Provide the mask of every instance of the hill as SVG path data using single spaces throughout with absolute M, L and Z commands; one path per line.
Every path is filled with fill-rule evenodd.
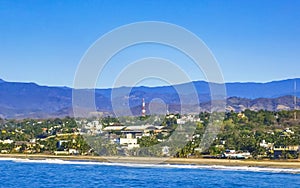
M 73 116 L 72 103 L 72 88 L 66 87 L 54 87 L 42 86 L 32 83 L 6 82 L 0 78 L 0 116 L 7 118 L 37 118 Z M 295 94 L 299 97 L 300 95 L 299 88 L 295 93 L 294 86 L 295 81 L 300 87 L 300 79 L 290 79 L 288 80 L 275 81 L 266 83 L 226 83 L 227 97 L 227 109 L 237 111 L 247 108 L 254 110 L 263 109 L 272 110 L 294 109 L 293 96 Z M 128 88 L 117 88 L 113 90 L 116 94 L 114 100 L 119 101 L 128 100 L 130 108 L 133 114 L 140 115 L 141 103 L 142 98 L 145 98 L 147 108 L 149 103 L 154 99 L 160 99 L 169 105 L 169 112 L 175 112 L 180 111 L 180 99 L 176 89 L 180 89 L 182 95 L 188 100 L 191 92 L 188 88 L 190 83 L 173 86 L 153 87 L 133 87 L 128 98 L 121 93 Z M 112 89 L 95 89 L 95 95 L 97 111 L 109 114 L 113 114 L 111 99 Z M 210 106 L 210 96 L 209 83 L 202 81 L 191 82 L 195 87 L 197 91 L 202 110 L 209 110 Z M 185 100 L 189 103 L 184 105 L 190 106 L 191 112 L 196 106 L 194 101 Z M 122 105 L 116 107 L 122 110 Z M 161 104 L 157 103 L 158 107 Z M 155 102 L 153 103 L 155 109 Z

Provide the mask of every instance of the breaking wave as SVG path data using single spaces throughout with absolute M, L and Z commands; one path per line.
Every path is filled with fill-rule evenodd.
M 0 158 L 0 161 L 12 161 L 18 163 L 46 163 L 50 164 L 73 165 L 91 165 L 114 166 L 119 166 L 135 168 L 168 168 L 191 169 L 205 169 L 218 170 L 241 171 L 264 172 L 283 173 L 287 173 L 300 174 L 300 169 L 286 168 L 278 168 L 262 167 L 240 166 L 233 166 L 211 165 L 205 165 L 183 164 L 153 164 L 131 163 L 116 163 L 108 162 L 86 161 L 67 160 L 55 159 L 31 159 L 9 158 Z

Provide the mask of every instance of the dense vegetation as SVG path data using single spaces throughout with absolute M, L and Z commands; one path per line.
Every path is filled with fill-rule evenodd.
M 261 110 L 259 111 L 254 111 L 246 110 L 240 113 L 230 112 L 225 113 L 225 118 L 220 128 L 220 132 L 209 149 L 205 153 L 212 155 L 217 155 L 223 152 L 227 149 L 246 151 L 250 152 L 254 158 L 265 157 L 272 158 L 273 154 L 272 148 L 261 147 L 260 144 L 263 140 L 267 143 L 272 143 L 274 147 L 285 147 L 289 146 L 300 145 L 300 118 L 295 120 L 295 113 L 292 111 L 284 111 L 274 112 Z M 201 137 L 197 137 L 189 142 L 178 154 L 179 157 L 185 157 L 189 155 L 194 155 L 198 156 L 202 153 L 195 151 L 201 140 Z M 196 132 L 203 134 L 205 127 L 208 125 L 209 113 L 201 113 L 200 118 L 204 121 L 197 126 Z M 284 158 L 294 158 L 298 156 L 284 156 Z M 299 111 L 297 111 L 296 117 L 300 117 Z
M 55 119 L 38 120 L 34 119 L 14 120 L 15 119 L 9 120 L 0 119 L 0 130 L 1 128 L 0 139 L 1 141 L 8 140 L 13 140 L 14 142 L 10 144 L 8 143 L 0 143 L 0 150 L 5 151 L 5 150 L 10 153 L 53 153 L 53 151 L 61 151 L 66 148 L 77 149 L 81 151 L 81 153 L 86 153 L 90 148 L 86 143 L 83 137 L 74 133 L 78 132 L 76 123 L 74 119 L 69 117 L 62 119 L 57 118 Z M 65 142 L 58 146 L 58 140 L 69 140 L 72 142 Z
M 211 114 L 206 112 L 199 113 L 200 121 L 196 123 L 196 129 L 193 136 L 183 148 L 177 148 L 176 157 L 199 157 L 205 155 L 218 156 L 227 149 L 239 151 L 249 151 L 255 159 L 264 157 L 273 158 L 273 148 L 296 146 L 300 146 L 300 111 L 295 112 L 293 111 L 282 111 L 274 112 L 261 110 L 257 111 L 246 110 L 240 113 L 232 112 L 226 112 L 223 121 L 218 125 L 220 130 L 210 147 L 203 151 L 198 150 L 203 135 L 208 125 Z M 67 149 L 74 149 L 80 154 L 91 154 L 91 148 L 81 134 L 74 118 L 67 117 L 62 119 L 46 119 L 42 120 L 32 119 L 17 120 L 11 119 L 0 119 L 0 152 L 5 153 L 53 153 L 56 151 L 64 151 Z M 141 147 L 146 147 L 158 144 L 160 140 L 166 139 L 171 135 L 164 135 L 161 133 L 155 134 L 151 133 L 149 137 L 144 136 L 138 140 Z M 179 113 L 171 118 L 166 118 L 159 124 L 171 133 L 178 126 L 176 120 L 180 118 Z M 107 117 L 99 120 L 103 127 L 112 123 L 119 124 L 117 118 Z M 295 158 L 298 156 L 287 153 L 281 158 Z M 263 147 L 260 143 L 270 143 L 271 147 Z M 107 148 L 113 148 L 112 143 L 108 143 Z M 116 153 L 115 149 L 112 153 Z

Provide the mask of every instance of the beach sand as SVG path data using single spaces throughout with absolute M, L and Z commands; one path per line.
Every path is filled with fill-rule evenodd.
M 243 160 L 221 159 L 213 159 L 191 158 L 167 158 L 145 157 L 110 157 L 104 156 L 106 157 L 98 156 L 74 156 L 70 155 L 70 156 L 55 155 L 33 154 L 0 154 L 0 158 L 11 158 L 34 159 L 55 159 L 66 160 L 89 161 L 105 162 L 122 163 L 130 163 L 153 164 L 183 164 L 206 165 L 230 166 L 262 167 L 286 168 L 300 169 L 300 159 L 290 160 Z

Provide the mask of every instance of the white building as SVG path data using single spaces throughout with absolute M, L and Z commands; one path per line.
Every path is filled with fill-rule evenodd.
M 79 151 L 75 149 L 69 149 L 69 154 L 75 155 L 79 154 Z
M 261 148 L 262 147 L 267 148 L 272 148 L 274 145 L 274 143 L 266 143 L 266 141 L 265 140 L 261 140 L 263 141 L 259 144 Z
M 139 146 L 139 144 L 137 142 L 137 138 L 133 138 L 132 134 L 126 134 L 126 138 L 120 138 L 120 145 L 123 145 L 127 147 L 127 149 L 129 149 L 138 148 Z
M 15 141 L 8 139 L 2 141 L 1 139 L 0 142 L 0 143 L 7 144 L 11 144 Z

